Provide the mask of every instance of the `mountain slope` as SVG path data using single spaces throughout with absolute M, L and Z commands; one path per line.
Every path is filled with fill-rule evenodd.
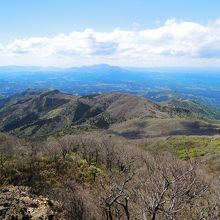
M 143 98 L 125 94 L 108 94 L 82 97 L 60 93 L 58 90 L 44 91 L 29 90 L 19 96 L 16 96 L 11 99 L 4 105 L 0 109 L 0 119 L 1 123 L 0 125 L 1 131 L 13 133 L 20 135 L 33 135 L 40 136 L 54 133 L 63 129 L 64 127 L 72 125 L 83 125 L 92 126 L 96 128 L 108 128 L 110 124 L 119 122 L 142 116 L 153 117 L 166 117 L 168 114 L 158 111 L 158 105 L 150 101 Z
M 164 106 L 165 110 L 167 108 L 175 114 L 177 114 L 180 116 L 184 115 L 182 116 L 188 115 L 189 117 L 196 118 L 200 118 L 214 120 L 220 120 L 220 112 L 218 109 L 211 107 L 209 107 L 200 100 L 193 100 L 185 98 L 178 99 L 174 98 L 176 99 L 172 99 L 166 102 L 164 102 Z
M 28 136 L 37 137 L 50 135 L 62 131 L 69 132 L 84 129 L 109 129 L 109 131 L 118 132 L 118 129 L 115 130 L 111 128 L 120 128 L 122 132 L 133 128 L 137 130 L 139 129 L 134 125 L 142 123 L 143 131 L 145 132 L 149 132 L 147 124 L 151 123 L 156 124 L 156 127 L 152 127 L 152 132 L 156 129 L 162 128 L 161 125 L 165 119 L 170 121 L 171 127 L 169 133 L 175 133 L 176 127 L 175 121 L 189 118 L 189 115 L 194 117 L 196 119 L 195 115 L 199 115 L 196 109 L 190 109 L 189 106 L 187 112 L 184 105 L 176 112 L 176 105 L 168 104 L 157 104 L 142 97 L 132 95 L 117 93 L 110 93 L 98 95 L 86 96 L 78 96 L 62 93 L 57 90 L 49 90 L 45 91 L 33 90 L 28 90 L 23 93 L 8 100 L 0 109 L 0 131 L 7 132 L 21 136 Z M 210 131 L 209 127 L 207 132 L 214 134 L 218 134 L 218 127 L 212 127 Z M 186 123 L 181 123 L 182 129 L 184 131 L 190 126 Z M 207 127 L 201 123 L 194 130 L 198 131 L 205 127 Z M 202 132 L 205 133 L 206 129 Z

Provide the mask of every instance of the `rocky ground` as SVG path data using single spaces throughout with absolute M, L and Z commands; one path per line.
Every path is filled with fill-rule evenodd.
M 30 220 L 28 219 L 35 220 L 50 220 L 63 219 L 61 211 L 59 204 L 46 198 L 41 196 L 37 196 L 30 193 L 30 188 L 26 187 L 19 187 L 10 186 L 6 187 L 0 187 L 0 219 L 3 220 Z

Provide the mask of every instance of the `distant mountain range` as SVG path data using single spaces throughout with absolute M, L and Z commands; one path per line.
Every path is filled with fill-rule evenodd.
M 61 135 L 67 133 L 72 133 L 100 129 L 115 135 L 119 135 L 128 138 L 138 138 L 143 137 L 182 134 L 208 134 L 210 135 L 219 134 L 219 126 L 208 123 L 203 120 L 213 119 L 220 119 L 220 112 L 191 101 L 187 100 L 181 102 L 176 100 L 162 103 L 155 103 L 142 97 L 128 94 L 118 93 L 109 93 L 97 95 L 83 96 L 79 96 L 62 93 L 57 90 L 43 90 L 29 89 L 19 95 L 8 98 L 0 108 L 0 131 L 14 134 L 25 137 L 41 137 L 51 135 Z M 168 128 L 161 129 L 165 126 Z
M 101 64 L 87 65 L 75 67 L 66 67 L 46 66 L 20 66 L 12 65 L 4 66 L 0 66 L 0 71 L 13 72 L 18 72 L 16 73 L 23 72 L 29 72 L 50 71 L 70 71 L 87 69 L 88 70 L 99 70 L 103 71 L 105 69 L 121 69 L 129 71 L 142 72 L 158 72 L 162 73 L 167 72 L 165 73 L 174 72 L 201 72 L 205 72 L 209 71 L 214 72 L 219 72 L 220 68 L 208 67 L 202 68 L 194 67 L 196 68 L 190 67 L 191 68 L 183 67 L 151 67 L 147 68 L 139 67 L 124 67 L 114 66 L 107 64 Z
M 15 67 L 17 66 L 0 67 L 0 104 L 4 102 L 3 99 L 19 93 L 29 88 L 42 89 L 57 89 L 62 92 L 81 96 L 113 92 L 126 93 L 139 95 L 157 102 L 166 101 L 176 99 L 189 99 L 201 102 L 207 105 L 220 109 L 220 72 L 216 69 L 205 70 L 193 69 L 185 69 L 179 70 L 173 69 L 149 69 L 123 68 L 101 64 L 102 65 L 85 66 L 81 67 L 69 68 L 41 67 Z
M 69 72 L 82 71 L 91 72 L 96 71 L 94 72 L 113 70 L 113 69 L 117 70 L 121 70 L 124 69 L 116 66 L 111 66 L 107 64 L 98 64 L 96 65 L 87 66 L 75 67 L 66 68 L 47 66 L 48 67 L 32 66 L 0 66 L 0 73 L 6 72 L 9 73 L 25 73 L 47 72 Z

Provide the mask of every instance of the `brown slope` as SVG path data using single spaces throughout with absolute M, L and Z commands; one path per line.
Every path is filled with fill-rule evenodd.
M 140 136 L 139 132 L 143 133 L 142 136 L 156 135 L 160 134 L 165 135 L 184 133 L 195 133 L 197 129 L 198 132 L 215 134 L 218 133 L 218 128 L 213 126 L 209 127 L 201 122 L 201 125 L 192 120 L 192 123 L 185 119 L 180 119 L 179 115 L 172 111 L 172 105 L 165 109 L 163 105 L 157 104 L 142 97 L 127 94 L 115 93 L 109 93 L 105 94 L 81 97 L 62 93 L 56 90 L 51 91 L 33 92 L 29 91 L 17 97 L 13 98 L 2 107 L 0 109 L 0 131 L 7 132 L 21 136 L 26 136 L 37 137 L 50 135 L 62 131 L 68 132 L 73 132 L 79 129 L 92 128 L 107 129 L 118 134 L 129 138 L 131 136 L 135 138 Z M 182 114 L 180 118 L 185 117 Z M 186 117 L 189 116 L 187 112 Z
M 177 135 L 208 135 L 206 136 L 220 135 L 220 126 L 218 125 L 207 123 L 203 121 L 199 120 L 195 120 L 184 118 L 165 118 L 161 119 L 155 118 L 149 119 L 146 118 L 142 119 L 135 119 L 129 120 L 119 124 L 112 125 L 109 129 L 109 133 L 119 136 L 121 136 L 127 139 L 141 139 L 146 138 L 161 137 Z

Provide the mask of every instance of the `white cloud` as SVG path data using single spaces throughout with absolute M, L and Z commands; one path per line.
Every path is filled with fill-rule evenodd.
M 137 30 L 138 29 L 126 30 L 116 29 L 110 32 L 97 32 L 91 29 L 87 29 L 81 32 L 73 32 L 69 34 L 59 34 L 51 38 L 43 37 L 32 37 L 24 39 L 16 39 L 7 45 L 0 45 L 0 55 L 10 62 L 17 60 L 15 64 L 32 65 L 38 62 L 38 65 L 47 65 L 48 62 L 53 65 L 77 65 L 91 63 L 99 63 L 104 62 L 119 65 L 148 66 L 153 66 L 204 65 L 220 65 L 220 31 L 220 19 L 209 23 L 205 25 L 193 22 L 179 21 L 175 19 L 169 19 L 163 25 L 153 29 Z

